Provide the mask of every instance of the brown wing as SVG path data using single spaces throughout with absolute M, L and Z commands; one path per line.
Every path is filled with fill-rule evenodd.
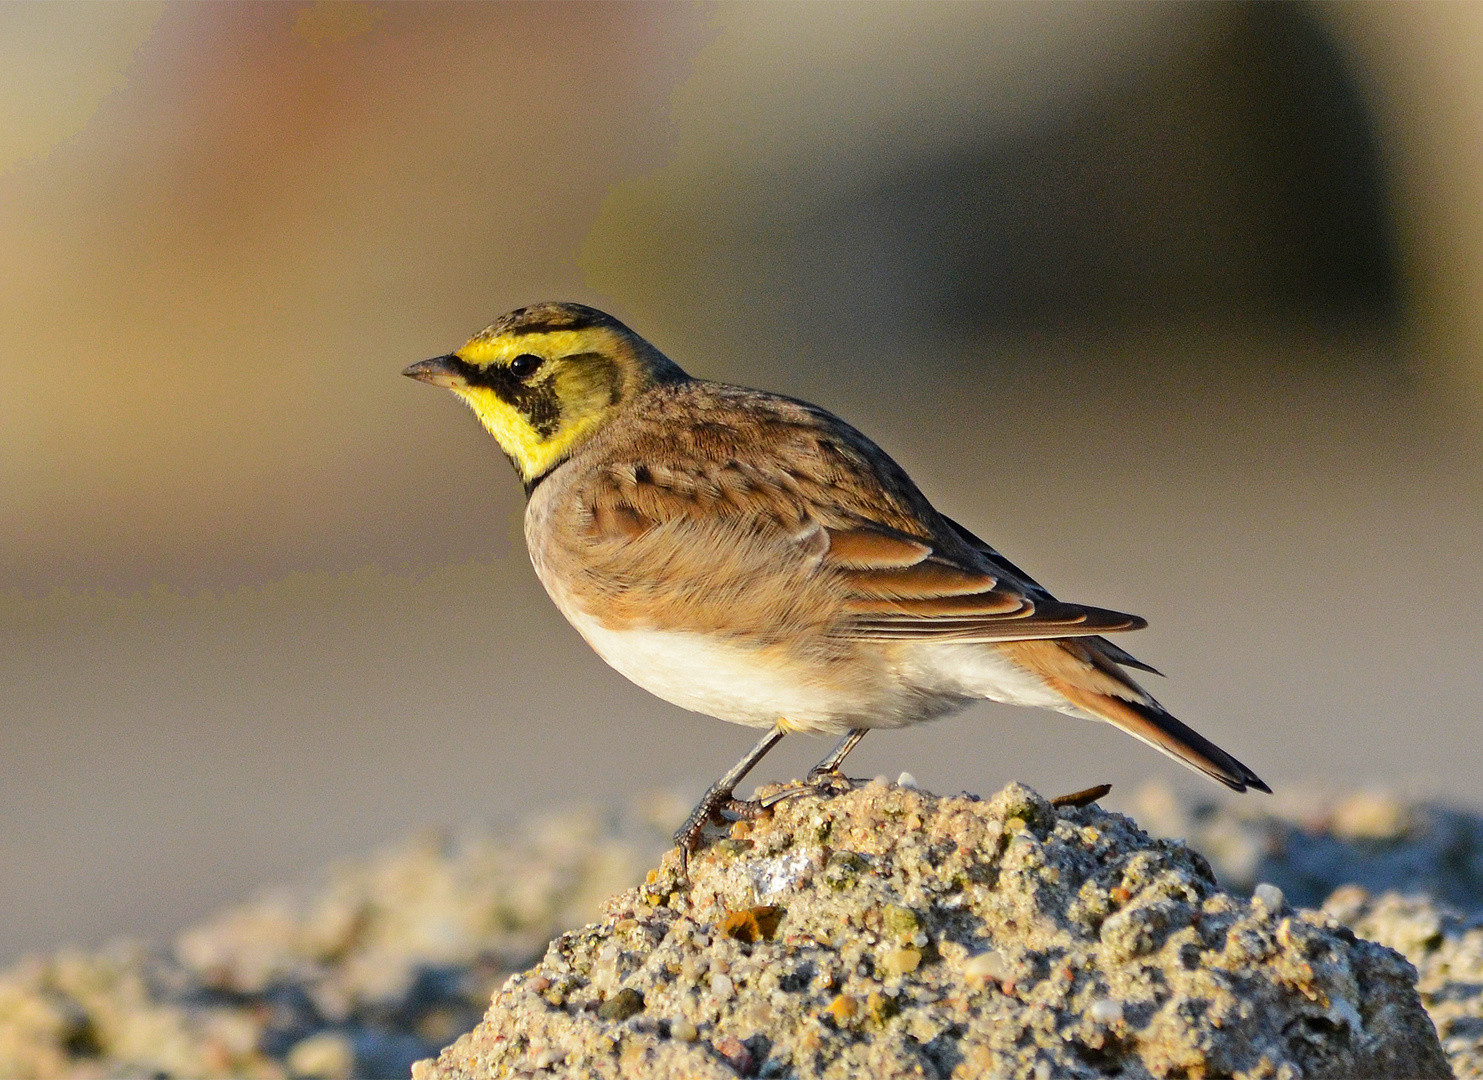
M 617 621 L 707 631 L 738 627 L 773 639 L 816 630 L 848 640 L 990 642 L 1094 635 L 1144 626 L 1136 616 L 1060 602 L 1005 573 L 995 573 L 971 551 L 944 552 L 929 538 L 860 519 L 857 511 L 830 500 L 812 500 L 790 485 L 754 474 L 743 484 L 734 469 L 702 476 L 654 468 L 637 471 L 622 469 L 591 489 L 582 528 L 587 576 L 606 596 L 601 607 Z
M 1136 616 L 1059 602 L 987 547 L 940 516 L 897 464 L 859 432 L 821 409 L 772 395 L 714 384 L 690 383 L 652 397 L 648 414 L 573 487 L 575 517 L 570 520 L 571 565 L 580 564 L 586 592 L 603 594 L 593 609 L 618 622 L 772 637 L 820 632 L 839 640 L 1007 641 L 1094 635 L 1144 626 Z
M 1056 601 L 1044 591 L 990 565 L 941 552 L 928 538 L 905 535 L 873 524 L 826 530 L 831 543 L 823 567 L 842 582 L 844 609 L 849 617 L 841 631 L 851 638 L 869 640 L 1006 641 L 1096 635 L 1106 632 L 1138 629 L 1147 624 L 1136 616 Z
M 984 541 L 954 520 L 943 515 L 943 519 L 957 537 L 995 565 L 1007 569 L 1024 585 L 1028 594 L 1034 599 L 1044 600 L 1053 599 L 1048 592 L 1027 574 Z M 1138 669 L 1153 674 L 1162 676 L 1162 672 L 1132 655 L 1113 643 L 1097 636 L 1090 641 L 1100 653 L 1117 664 Z

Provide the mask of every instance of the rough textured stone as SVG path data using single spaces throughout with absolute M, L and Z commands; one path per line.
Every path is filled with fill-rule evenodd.
M 1152 835 L 1183 838 L 1210 860 L 1224 886 L 1248 894 L 1258 882 L 1278 885 L 1293 904 L 1318 907 L 1330 893 L 1344 885 L 1359 885 L 1374 893 L 1389 891 L 1428 895 L 1458 910 L 1483 916 L 1483 816 L 1469 810 L 1409 799 L 1382 789 L 1327 791 L 1313 787 L 1287 789 L 1270 798 L 1232 799 L 1193 794 L 1181 798 L 1163 784 L 1149 784 L 1135 791 L 1128 805 L 1132 815 Z
M 1483 1077 L 1483 925 L 1424 897 L 1407 897 L 1391 892 L 1375 898 L 1359 886 L 1347 886 L 1337 890 L 1324 904 L 1327 911 L 1352 926 L 1356 933 L 1403 953 L 1419 972 L 1417 988 L 1439 1034 L 1457 1077 Z
M 93 951 L 69 949 L 0 971 L 0 1076 L 232 1076 L 394 1076 L 473 1027 L 506 976 L 538 961 L 551 935 L 595 918 L 601 898 L 632 885 L 665 848 L 687 800 L 644 800 L 622 815 L 573 812 L 518 828 L 470 830 L 452 838 L 423 836 L 364 858 L 342 862 L 294 889 L 279 889 L 226 911 L 180 936 L 175 950 L 124 943 Z M 1477 863 L 1483 824 L 1477 815 L 1370 792 L 1330 794 L 1296 791 L 1272 799 L 1176 800 L 1153 787 L 1134 796 L 1139 821 L 1191 839 L 1215 864 L 1223 884 L 1248 892 L 1257 884 L 1268 908 L 1323 896 L 1328 885 L 1352 880 L 1438 890 L 1475 920 L 1425 900 L 1340 888 L 1327 910 L 1362 933 L 1404 952 L 1421 968 L 1422 995 L 1457 1075 L 1483 1077 L 1483 969 Z M 907 982 L 940 961 L 914 938 L 928 929 L 909 906 L 883 907 L 880 971 Z M 669 1024 L 670 1040 L 694 1044 L 744 1072 L 768 1067 L 753 1045 L 682 1019 Z M 746 948 L 786 933 L 786 911 L 771 902 L 733 910 L 716 929 Z M 1014 977 L 1017 956 L 986 948 L 962 963 L 962 979 L 972 992 L 1000 986 Z M 835 848 L 820 873 L 842 887 L 872 866 L 866 856 Z M 707 992 L 739 1002 L 749 991 L 744 977 L 707 967 L 702 973 Z M 866 1024 L 870 1002 L 835 991 L 824 1012 L 844 1024 Z M 1138 1016 L 1112 995 L 1091 1001 L 1085 1016 L 1112 1028 Z M 756 839 L 737 835 L 715 845 L 716 852 L 746 859 Z M 547 1047 L 538 1057 L 559 1073 L 559 1052 Z M 785 880 L 794 870 L 781 861 L 768 880 Z M 637 990 L 613 1008 L 636 1005 Z
M 418 1080 L 521 1075 L 685 1077 L 1022 1076 L 1449 1076 L 1448 1063 L 1412 986 L 1416 972 L 1399 954 L 1358 938 L 1325 913 L 1287 909 L 1275 889 L 1250 902 L 1220 890 L 1206 861 L 1181 843 L 1152 840 L 1126 818 L 1094 808 L 1059 809 L 1017 784 L 988 801 L 949 799 L 875 783 L 829 800 L 799 799 L 692 858 L 689 882 L 680 880 L 673 852 L 646 885 L 608 900 L 603 920 L 554 940 L 539 964 L 505 983 L 480 1026 L 413 1071 Z

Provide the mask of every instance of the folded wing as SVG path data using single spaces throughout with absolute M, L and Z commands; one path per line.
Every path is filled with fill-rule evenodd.
M 1082 636 L 1142 628 L 1146 623 L 1139 617 L 1114 611 L 1059 602 L 1006 567 L 1002 573 L 984 567 L 985 560 L 965 559 L 943 551 L 930 541 L 870 523 L 827 529 L 829 544 L 820 571 L 833 575 L 842 589 L 846 618 L 839 633 L 858 640 L 923 640 L 973 642 L 1007 641 Z

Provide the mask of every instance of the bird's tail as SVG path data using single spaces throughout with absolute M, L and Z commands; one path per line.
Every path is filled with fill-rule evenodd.
M 1272 790 L 1250 768 L 1167 712 L 1158 702 L 1116 666 L 1116 661 L 1089 639 L 1013 643 L 1015 660 L 1044 677 L 1047 684 L 1083 713 L 1113 725 L 1189 767 L 1238 792 L 1253 789 L 1268 793 Z
M 1243 792 L 1250 788 L 1269 793 L 1271 789 L 1250 768 L 1170 714 L 1155 702 L 1145 703 L 1082 691 L 1074 687 L 1058 688 L 1080 709 L 1115 726 L 1175 759 L 1238 792 Z

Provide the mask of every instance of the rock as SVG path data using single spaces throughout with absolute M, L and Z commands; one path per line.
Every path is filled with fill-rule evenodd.
M 1392 892 L 1375 898 L 1359 886 L 1346 886 L 1335 892 L 1326 903 L 1324 908 L 1351 925 L 1356 933 L 1403 953 L 1419 972 L 1417 987 L 1422 1001 L 1431 1017 L 1457 1077 L 1483 1077 L 1483 926 L 1425 897 L 1406 897 Z
M 349 1046 L 354 1076 L 396 1076 L 471 1029 L 506 976 L 538 961 L 551 935 L 595 918 L 601 898 L 634 883 L 689 805 L 673 798 L 619 816 L 576 811 L 499 833 L 470 831 L 452 839 L 428 835 L 328 869 L 317 879 L 228 910 L 180 936 L 174 949 L 123 943 L 92 951 L 71 949 L 21 962 L 0 973 L 0 1077 L 281 1076 L 306 1073 L 343 1074 Z M 1266 878 L 1262 903 L 1281 923 L 1325 883 L 1346 881 L 1346 864 L 1361 882 L 1405 878 L 1412 888 L 1436 887 L 1465 913 L 1421 899 L 1340 887 L 1324 905 L 1330 915 L 1404 953 L 1421 969 L 1421 992 L 1458 1076 L 1483 1076 L 1483 930 L 1478 929 L 1478 817 L 1365 792 L 1205 805 L 1166 798 L 1146 814 L 1158 827 L 1185 827 L 1226 878 L 1230 851 L 1259 850 L 1261 871 L 1234 882 L 1246 890 Z M 747 864 L 752 892 L 774 900 L 732 907 L 712 924 L 697 926 L 679 976 L 731 1010 L 745 1010 L 751 994 L 744 961 L 739 974 L 710 942 L 745 952 L 787 941 L 789 916 L 781 900 L 806 874 L 846 897 L 869 883 L 876 869 L 869 856 L 828 840 L 769 851 L 771 822 L 741 826 L 701 857 Z M 877 971 L 912 986 L 943 962 L 932 924 L 909 904 L 892 899 L 880 911 Z M 668 1039 L 761 1074 L 772 1059 L 747 1037 L 683 1018 L 669 1023 Z M 830 1021 L 864 1034 L 894 1020 L 889 993 L 856 997 L 844 986 L 818 996 Z M 966 990 L 994 994 L 1020 976 L 1021 953 L 983 945 L 959 960 Z M 624 951 L 610 941 L 591 974 L 604 999 L 632 1002 Z M 1084 1014 L 1112 1031 L 1140 1017 L 1115 993 L 1089 1001 Z M 526 1062 L 559 1072 L 568 1051 L 558 1044 L 533 1043 Z M 1031 805 L 1005 819 L 1010 833 L 1042 829 Z M 1139 885 L 1119 881 L 1106 891 L 1112 906 L 1132 905 Z M 653 1010 L 646 1005 L 618 1025 L 643 1023 Z M 536 977 L 525 985 L 538 994 L 558 986 Z M 1050 1076 L 1053 1063 L 1042 1057 L 1035 1067 Z M 1269 805 L 1281 813 L 1264 817 L 1252 808 Z
M 1426 893 L 1459 910 L 1483 917 L 1483 817 L 1473 811 L 1422 801 L 1409 801 L 1385 790 L 1335 791 L 1296 788 L 1262 799 L 1218 799 L 1203 794 L 1180 798 L 1164 784 L 1149 784 L 1138 790 L 1128 804 L 1133 815 L 1152 835 L 1182 838 L 1209 859 L 1224 885 L 1248 895 L 1260 881 L 1277 886 L 1294 905 L 1316 906 L 1342 885 L 1357 884 L 1373 892 Z
M 988 801 L 939 797 L 879 781 L 831 799 L 806 798 L 778 804 L 771 817 L 693 856 L 686 883 L 671 852 L 647 884 L 608 900 L 603 920 L 553 940 L 540 964 L 504 983 L 480 1026 L 413 1071 L 418 1080 L 456 1080 L 537 1073 L 599 1077 L 1099 1076 L 1449 1076 L 1451 1069 L 1413 986 L 1415 971 L 1400 954 L 1351 934 L 1326 912 L 1291 910 L 1275 886 L 1254 904 L 1219 889 L 1207 861 L 1182 843 L 1151 839 L 1126 818 L 1094 807 L 1056 807 L 1023 786 L 1012 785 Z

